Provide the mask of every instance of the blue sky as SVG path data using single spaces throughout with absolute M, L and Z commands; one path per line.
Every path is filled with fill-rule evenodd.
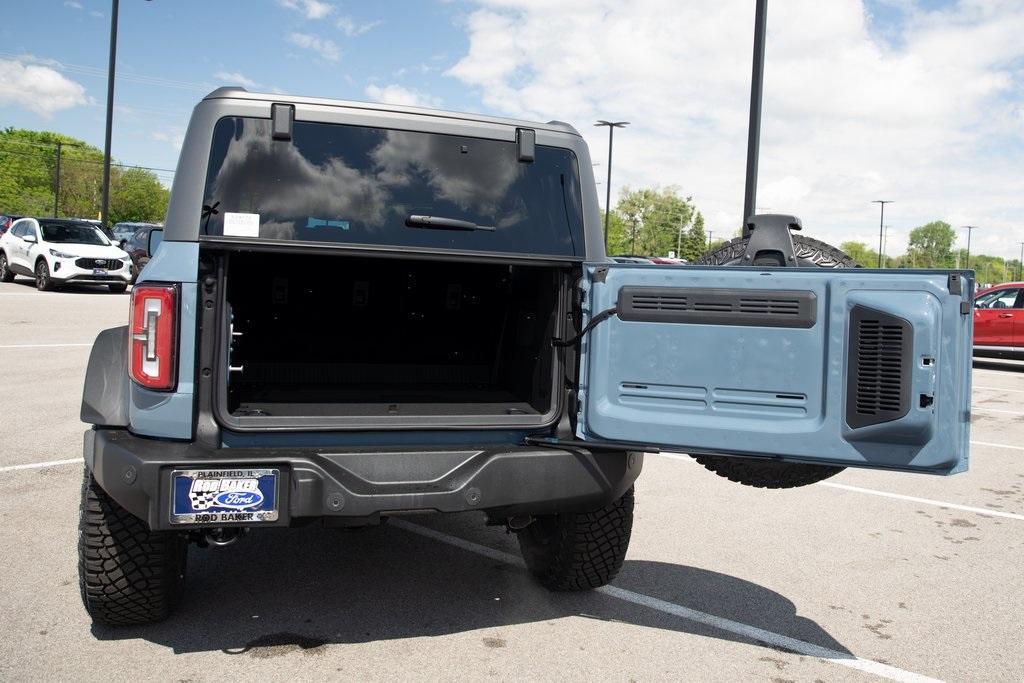
M 443 100 L 444 105 L 472 109 L 472 99 L 462 97 L 460 83 L 440 75 L 469 44 L 458 23 L 466 8 L 456 3 L 399 2 L 347 3 L 322 19 L 308 19 L 300 2 L 293 10 L 273 0 L 202 2 L 190 0 L 122 0 L 120 6 L 117 72 L 125 77 L 117 82 L 113 155 L 123 162 L 173 169 L 178 155 L 174 142 L 184 129 L 191 108 L 206 93 L 222 84 L 236 84 L 241 74 L 250 90 L 279 90 L 296 94 L 367 100 L 366 88 L 371 85 L 400 84 Z M 102 0 L 38 0 L 31 2 L 4 0 L 0 58 L 27 55 L 63 63 L 62 74 L 84 86 L 89 105 L 56 111 L 48 118 L 22 107 L 6 106 L 0 110 L 0 124 L 31 128 L 48 128 L 78 137 L 102 148 L 110 3 Z M 313 37 L 323 42 L 318 49 L 297 45 L 292 35 Z
M 173 169 L 191 107 L 207 92 L 221 84 L 245 84 L 249 89 L 360 100 L 377 100 L 573 123 L 586 135 L 595 161 L 604 164 L 604 136 L 589 124 L 600 117 L 634 122 L 616 137 L 614 186 L 675 185 L 693 197 L 717 234 L 731 233 L 740 222 L 753 0 L 609 0 L 459 0 L 364 2 L 337 0 L 121 0 L 114 150 L 120 162 Z M 886 211 L 891 237 L 887 252 L 902 252 L 910 228 L 932 219 L 981 225 L 973 242 L 989 253 L 1016 256 L 1016 240 L 1024 239 L 1024 173 L 1019 169 L 1024 147 L 1024 10 L 1018 0 L 775 0 L 771 1 L 759 207 L 802 216 L 808 234 L 835 243 L 850 239 L 877 241 L 877 197 L 897 200 Z M 57 130 L 102 147 L 110 2 L 105 0 L 0 0 L 0 125 Z

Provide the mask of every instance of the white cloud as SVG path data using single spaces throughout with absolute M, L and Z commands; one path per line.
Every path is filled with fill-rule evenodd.
M 341 16 L 336 20 L 335 24 L 346 36 L 351 37 L 362 35 L 366 33 L 382 23 L 378 20 L 360 23 L 355 21 L 351 16 Z
M 328 39 L 321 38 L 314 35 L 294 32 L 288 35 L 288 41 L 299 47 L 314 51 L 322 58 L 328 61 L 338 61 L 341 55 L 341 51 L 337 44 Z
M 908 229 L 933 219 L 990 227 L 975 233 L 973 246 L 997 255 L 1010 248 L 1009 229 L 1024 235 L 1019 216 L 1024 213 L 1024 172 L 1019 161 L 1024 149 L 1024 89 L 1020 88 L 1024 17 L 1017 3 L 967 0 L 932 11 L 901 0 L 903 22 L 877 32 L 861 0 L 795 0 L 770 6 L 758 205 L 801 216 L 808 235 L 836 243 L 877 229 L 878 209 L 871 199 L 896 199 L 886 210 L 886 222 L 894 226 L 889 251 L 902 251 Z M 717 235 L 732 234 L 741 221 L 753 11 L 750 0 L 684 4 L 669 0 L 480 0 L 466 22 L 470 49 L 447 73 L 477 90 L 487 110 L 539 120 L 559 119 L 574 122 L 589 141 L 595 161 L 605 162 L 606 131 L 590 125 L 599 118 L 630 120 L 633 125 L 616 133 L 613 191 L 623 185 L 677 184 L 694 197 Z
M 227 84 L 234 85 L 238 85 L 246 87 L 255 87 L 259 84 L 241 73 L 236 71 L 233 72 L 224 70 L 214 72 L 213 77 L 218 80 Z
M 155 140 L 169 143 L 176 151 L 180 151 L 182 146 L 185 134 L 185 128 L 178 126 L 172 126 L 161 130 L 151 132 L 150 137 Z
M 429 107 L 436 108 L 442 104 L 440 98 L 428 95 L 413 89 L 394 84 L 379 86 L 375 84 L 370 84 L 365 89 L 365 94 L 373 100 L 379 102 L 407 106 Z
M 63 3 L 64 6 L 74 9 L 79 10 L 83 9 L 83 5 L 76 0 L 65 0 Z
M 332 4 L 318 0 L 278 0 L 278 4 L 285 8 L 300 12 L 307 19 L 315 20 L 324 18 L 334 12 L 335 8 Z
M 0 104 L 13 103 L 48 119 L 54 112 L 89 103 L 85 88 L 78 83 L 69 79 L 54 69 L 40 64 L 27 64 L 17 60 L 0 59 Z

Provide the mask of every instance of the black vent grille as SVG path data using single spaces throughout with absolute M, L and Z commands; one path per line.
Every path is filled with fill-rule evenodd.
M 799 299 L 793 297 L 787 298 L 753 297 L 748 297 L 740 300 L 739 307 L 742 312 L 759 313 L 767 313 L 777 315 L 784 315 L 799 316 L 801 312 L 800 303 Z
M 688 310 L 689 302 L 687 296 L 683 295 L 663 294 L 665 295 L 650 295 L 634 294 L 632 298 L 632 305 L 634 309 L 639 311 Z
M 910 406 L 910 371 L 912 355 L 912 326 L 904 319 L 862 306 L 854 306 L 850 316 L 851 332 L 849 355 L 850 375 L 847 379 L 847 396 L 846 419 L 850 427 L 857 428 L 894 420 L 906 416 Z
M 110 270 L 115 270 L 120 269 L 122 262 L 118 259 L 104 259 L 83 257 L 79 258 L 75 261 L 76 266 L 80 268 L 87 269 L 102 268 Z
M 816 319 L 817 298 L 812 291 L 771 290 L 758 292 L 747 289 L 644 287 L 627 287 L 620 288 L 618 303 L 618 317 L 625 321 L 658 322 L 804 328 L 813 327 Z

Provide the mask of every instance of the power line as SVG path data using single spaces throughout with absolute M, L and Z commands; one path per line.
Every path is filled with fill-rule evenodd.
M 123 168 L 134 168 L 154 172 L 167 173 L 173 175 L 175 170 L 171 169 L 129 164 L 113 163 L 111 165 Z M 49 155 L 35 154 L 24 152 L 5 150 L 2 154 L 12 154 L 37 158 L 49 159 L 54 158 Z M 72 162 L 98 164 L 103 164 L 102 160 L 95 160 L 76 158 L 71 158 L 64 156 L 62 162 Z M 19 141 L 0 140 L 0 143 L 15 142 Z M 70 145 L 64 144 L 65 147 L 69 146 L 84 147 L 80 145 Z
M 39 60 L 29 55 L 19 55 L 7 52 L 0 52 L 0 57 L 28 62 L 33 65 L 46 67 L 74 74 L 106 78 L 108 73 L 107 69 L 96 67 L 66 63 L 53 60 Z M 142 74 L 126 73 L 114 70 L 117 80 L 146 85 L 204 92 L 209 91 L 213 87 L 207 84 L 193 82 L 181 81 Z

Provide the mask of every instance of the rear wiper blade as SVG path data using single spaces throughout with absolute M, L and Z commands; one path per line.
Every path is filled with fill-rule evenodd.
M 497 229 L 493 226 L 484 226 L 468 221 L 446 217 L 419 215 L 411 215 L 406 218 L 405 223 L 406 227 L 449 230 L 472 231 L 478 230 L 489 231 L 494 231 Z

